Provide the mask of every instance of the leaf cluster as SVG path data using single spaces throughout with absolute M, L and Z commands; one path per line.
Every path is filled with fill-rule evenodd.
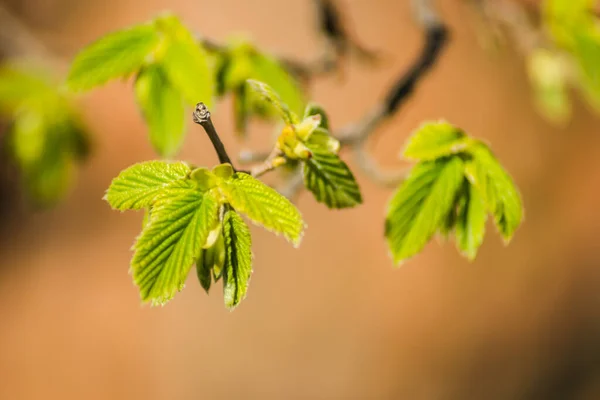
M 203 168 L 194 168 L 183 162 L 172 163 L 161 161 L 151 161 L 134 165 L 124 170 L 114 179 L 106 193 L 105 199 L 116 210 L 145 210 L 147 214 L 142 231 L 133 247 L 134 253 L 131 263 L 131 271 L 143 301 L 162 305 L 169 301 L 183 287 L 192 265 L 196 264 L 199 281 L 208 293 L 213 281 L 223 280 L 225 305 L 232 310 L 245 298 L 252 269 L 251 235 L 247 226 L 238 213 L 244 214 L 253 222 L 277 234 L 281 234 L 295 246 L 299 245 L 305 225 L 300 213 L 294 205 L 274 190 L 246 173 L 234 172 L 230 164 L 221 164 L 210 170 Z
M 394 261 L 399 263 L 419 253 L 434 234 L 439 233 L 445 236 L 453 234 L 458 248 L 467 258 L 474 259 L 483 241 L 487 216 L 491 215 L 498 230 L 506 243 L 510 240 L 523 219 L 522 201 L 512 180 L 485 144 L 468 136 L 461 130 L 445 122 L 425 123 L 409 140 L 403 154 L 408 159 L 418 161 L 407 178 L 395 193 L 388 207 L 385 228 L 385 233 Z
M 600 60 L 600 20 L 594 12 L 596 0 L 544 0 L 542 18 L 544 28 L 549 34 L 550 42 L 548 46 L 536 48 L 529 56 L 528 65 L 530 79 L 533 85 L 536 102 L 542 112 L 549 120 L 559 123 L 565 123 L 571 115 L 572 107 L 569 97 L 569 89 L 574 88 L 580 92 L 595 111 L 600 112 L 600 71 L 598 67 Z
M 252 90 L 259 94 L 270 107 L 278 113 L 285 124 L 278 138 L 276 146 L 281 152 L 286 160 L 301 161 L 305 187 L 312 192 L 316 200 L 333 209 L 353 207 L 362 203 L 362 197 L 358 184 L 348 166 L 338 155 L 340 144 L 329 132 L 329 120 L 324 110 L 316 104 L 310 104 L 306 107 L 302 121 L 288 106 L 271 87 L 261 81 L 249 80 L 248 85 Z
M 57 82 L 40 70 L 29 65 L 8 63 L 0 66 L 0 114 L 10 122 L 9 131 L 6 137 L 9 154 L 19 168 L 24 186 L 31 200 L 41 206 L 48 206 L 61 199 L 69 188 L 76 164 L 88 155 L 90 147 L 89 137 L 77 113 L 73 107 L 69 96 Z

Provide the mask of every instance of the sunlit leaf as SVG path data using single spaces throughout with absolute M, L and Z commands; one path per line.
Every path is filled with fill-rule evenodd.
M 278 60 L 266 54 L 255 52 L 252 56 L 252 64 L 253 70 L 250 78 L 263 82 L 269 85 L 273 90 L 289 108 L 295 115 L 301 115 L 304 110 L 305 103 L 303 91 L 296 79 L 284 68 Z
M 233 309 L 245 298 L 249 282 L 252 272 L 251 236 L 248 228 L 241 217 L 234 210 L 228 210 L 225 214 L 222 225 L 223 231 L 225 254 L 225 261 L 223 269 L 224 301 L 227 308 Z
M 169 301 L 183 287 L 189 271 L 194 263 L 200 255 L 200 251 L 210 232 L 218 222 L 218 213 L 219 203 L 209 194 L 204 194 L 198 190 L 190 189 L 176 198 L 164 198 L 153 205 L 150 221 L 133 247 L 135 251 L 131 265 L 134 281 L 139 288 L 141 297 L 144 302 L 150 301 L 154 305 L 162 305 Z
M 304 225 L 301 214 L 291 202 L 275 190 L 249 175 L 244 173 L 237 173 L 223 184 L 223 190 L 228 202 L 232 205 L 234 209 L 246 215 L 254 222 L 277 234 L 281 234 L 295 245 L 299 245 L 303 233 Z
M 411 136 L 403 153 L 403 157 L 416 160 L 431 160 L 463 151 L 468 146 L 469 138 L 458 128 L 446 122 L 429 122 L 424 124 Z
M 189 30 L 183 26 L 177 18 L 171 16 L 157 19 L 156 24 L 159 30 L 165 33 L 166 39 L 166 44 L 160 59 L 161 64 L 165 71 L 171 84 L 181 93 L 186 101 L 192 106 L 201 101 L 211 108 L 215 89 L 213 74 L 206 51 L 195 39 Z
M 159 44 L 160 37 L 153 25 L 144 24 L 109 34 L 86 47 L 76 56 L 72 64 L 67 80 L 69 87 L 74 90 L 87 90 L 105 83 L 111 79 L 125 77 L 139 70 L 146 59 Z
M 419 253 L 437 230 L 453 206 L 457 191 L 463 182 L 463 163 L 459 157 L 452 157 L 433 161 L 423 162 L 416 165 L 407 179 L 400 187 L 392 199 L 387 213 L 385 234 L 395 262 L 399 263 Z
M 327 114 L 324 108 L 320 105 L 316 103 L 309 103 L 306 107 L 304 111 L 304 117 L 305 119 L 311 116 L 318 115 L 321 117 L 319 126 L 328 132 L 329 128 L 329 119 Z
M 192 169 L 185 163 L 171 163 L 159 161 L 150 161 L 133 165 L 120 173 L 112 182 L 106 194 L 105 198 L 112 208 L 120 210 L 132 209 L 136 210 L 150 206 L 159 196 L 167 194 L 171 198 L 187 192 L 194 185 L 187 178 Z
M 215 275 L 215 281 L 217 281 L 225 263 L 225 253 L 224 240 L 221 227 L 218 228 L 218 236 L 215 242 L 210 247 L 201 249 L 200 255 L 196 263 L 197 275 L 200 283 L 207 293 L 209 292 L 213 279 L 213 275 Z
M 483 198 L 477 189 L 473 186 L 469 184 L 464 188 L 464 192 L 457 204 L 458 212 L 455 229 L 457 248 L 468 258 L 472 260 L 476 257 L 477 252 L 483 241 L 485 233 L 485 225 L 487 218 L 487 212 Z
M 493 214 L 495 223 L 500 233 L 508 243 L 523 219 L 523 208 L 520 195 L 512 179 L 499 163 L 489 149 L 485 145 L 481 144 L 472 149 L 473 160 L 466 164 L 466 173 L 472 185 L 477 188 L 483 199 L 489 212 Z
M 251 89 L 258 94 L 278 112 L 286 124 L 295 124 L 300 122 L 296 114 L 291 111 L 287 104 L 283 103 L 278 94 L 268 85 L 262 82 L 250 79 L 246 82 Z
M 177 153 L 183 141 L 185 130 L 185 110 L 181 95 L 177 90 L 173 88 L 160 66 L 153 65 L 143 69 L 137 79 L 135 85 L 135 91 L 137 100 L 150 131 L 150 140 L 156 151 L 162 156 L 169 157 Z
M 306 160 L 303 170 L 304 176 L 304 184 L 314 195 L 317 201 L 325 204 L 330 208 L 344 208 L 353 207 L 362 203 L 362 198 L 360 189 L 352 173 L 346 164 L 335 154 L 326 149 L 315 146 L 310 148 L 312 156 Z

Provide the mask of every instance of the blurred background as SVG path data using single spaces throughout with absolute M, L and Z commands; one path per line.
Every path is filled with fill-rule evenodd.
M 0 169 L 2 216 L 0 220 L 0 399 L 528 399 L 600 399 L 600 120 L 580 97 L 574 95 L 571 119 L 560 124 L 551 123 L 536 110 L 522 51 L 511 45 L 494 50 L 482 45 L 482 20 L 468 3 L 452 0 L 438 2 L 440 14 L 451 30 L 451 42 L 433 70 L 398 114 L 381 128 L 368 147 L 386 167 L 402 166 L 398 156 L 407 135 L 423 121 L 443 118 L 488 141 L 521 190 L 527 217 L 509 247 L 505 247 L 491 224 L 476 262 L 470 263 L 460 256 L 452 243 L 433 240 L 422 254 L 397 269 L 393 267 L 383 236 L 383 216 L 392 191 L 377 186 L 357 171 L 366 204 L 353 210 L 331 212 L 303 192 L 296 201 L 309 226 L 301 247 L 296 249 L 262 229 L 253 228 L 254 272 L 247 299 L 232 313 L 223 308 L 220 286 L 207 296 L 192 275 L 185 290 L 163 308 L 142 307 L 128 271 L 132 243 L 140 228 L 142 214 L 113 212 L 101 199 L 112 178 L 128 165 L 156 157 L 149 144 L 145 125 L 135 105 L 131 82 L 115 82 L 82 97 L 79 104 L 93 136 L 93 151 L 66 199 L 53 208 L 40 212 L 23 201 L 14 169 L 3 158 Z M 314 58 L 320 49 L 310 0 L 174 0 L 167 2 L 152 0 L 9 0 L 0 3 L 22 22 L 47 51 L 67 63 L 80 48 L 107 32 L 149 19 L 166 8 L 182 16 L 187 24 L 208 37 L 223 41 L 233 33 L 247 33 L 263 48 L 300 60 Z M 342 75 L 321 79 L 311 86 L 311 97 L 327 106 L 334 127 L 353 121 L 380 99 L 398 75 L 414 60 L 424 42 L 422 30 L 413 20 L 408 2 L 389 0 L 342 0 L 344 14 L 362 43 L 383 53 L 383 62 L 374 67 L 350 62 Z M 231 154 L 245 148 L 268 149 L 272 131 L 265 125 L 255 126 L 246 144 L 235 140 L 229 102 L 222 103 L 212 115 Z M 190 131 L 180 158 L 205 166 L 217 161 L 205 133 L 190 123 Z M 18 34 L 1 23 L 2 41 L 18 40 Z

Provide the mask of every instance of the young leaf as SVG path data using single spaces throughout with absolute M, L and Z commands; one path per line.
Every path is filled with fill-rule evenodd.
M 145 68 L 141 71 L 135 83 L 135 91 L 138 103 L 149 127 L 150 135 L 150 140 L 155 149 L 161 156 L 170 157 L 177 153 L 183 141 L 185 130 L 185 109 L 181 96 L 178 91 L 173 88 L 160 67 L 156 65 L 152 65 Z
M 304 224 L 301 214 L 291 202 L 272 188 L 251 176 L 245 173 L 235 173 L 232 178 L 226 181 L 223 186 L 223 191 L 227 200 L 235 210 L 245 214 L 254 222 L 277 234 L 281 234 L 296 246 L 300 243 L 303 234 Z
M 463 181 L 463 162 L 457 157 L 451 157 L 417 164 L 406 181 L 401 185 L 391 201 L 387 215 L 385 233 L 391 252 L 396 263 L 406 260 L 421 251 L 426 244 L 444 221 L 450 210 L 456 197 L 456 193 Z
M 152 25 L 144 24 L 128 29 L 115 32 L 103 37 L 82 50 L 74 59 L 66 82 L 72 90 L 81 91 L 90 89 L 103 84 L 112 79 L 127 76 L 141 68 L 147 56 L 158 46 L 160 38 L 156 30 Z
M 212 276 L 214 276 L 215 283 L 219 278 L 225 262 L 225 253 L 224 240 L 221 225 L 214 231 L 218 231 L 218 236 L 215 242 L 207 248 L 201 249 L 200 255 L 196 263 L 197 275 L 200 283 L 207 293 L 209 292 L 212 281 Z M 207 242 L 210 242 L 210 236 Z
M 218 222 L 218 214 L 219 202 L 209 193 L 203 193 L 194 189 L 190 189 L 176 198 L 169 197 L 162 199 L 153 205 L 150 222 L 144 230 L 134 246 L 135 253 L 132 260 L 131 267 L 134 280 L 140 291 L 141 297 L 144 302 L 151 301 L 153 305 L 164 304 L 183 288 L 187 275 L 193 264 L 199 256 L 201 248 L 206 241 L 210 232 Z
M 135 210 L 151 206 L 158 197 L 164 194 L 173 197 L 186 192 L 192 187 L 193 183 L 187 178 L 192 169 L 185 163 L 171 163 L 160 161 L 150 161 L 136 164 L 122 171 L 112 182 L 106 194 L 105 198 L 113 209 L 124 210 L 130 209 Z
M 196 270 L 198 279 L 200 284 L 208 295 L 212 284 L 212 267 L 213 261 L 212 257 L 213 255 L 210 249 L 200 249 L 200 255 L 196 263 Z
M 402 155 L 409 159 L 419 160 L 423 161 L 436 159 L 463 151 L 468 146 L 469 140 L 463 131 L 446 122 L 429 122 L 420 127 L 411 137 L 408 142 L 407 146 Z
M 29 106 L 36 105 L 36 111 L 41 111 L 53 106 L 59 101 L 57 90 L 50 81 L 49 77 L 45 76 L 45 71 L 38 71 L 27 66 L 7 64 L 3 64 L 0 68 L 0 112 L 8 114 L 15 113 L 25 106 Z
M 171 83 L 183 96 L 191 106 L 203 101 L 209 108 L 211 106 L 215 88 L 213 80 L 213 74 L 208 62 L 208 56 L 202 46 L 197 42 L 189 31 L 177 18 L 170 16 L 158 19 L 156 23 L 160 30 L 166 33 L 166 47 L 161 58 L 161 63 Z
M 306 107 L 304 114 L 304 119 L 314 115 L 318 115 L 321 117 L 320 122 L 320 127 L 327 131 L 329 130 L 329 119 L 327 113 L 321 105 L 314 103 L 309 103 Z
M 466 164 L 466 173 L 472 185 L 476 187 L 483 198 L 490 213 L 494 215 L 495 224 L 506 242 L 510 241 L 514 233 L 522 221 L 523 215 L 523 209 L 520 195 L 513 181 L 491 152 L 485 145 L 480 143 L 472 148 L 471 153 L 474 159 Z
M 290 111 L 289 107 L 284 103 L 282 101 L 278 94 L 268 85 L 262 82 L 250 79 L 247 83 L 249 87 L 271 105 L 281 116 L 286 124 L 290 125 L 299 123 L 300 122 L 296 114 Z
M 291 76 L 287 70 L 277 60 L 270 56 L 256 52 L 252 54 L 253 69 L 252 78 L 265 83 L 269 85 L 273 90 L 289 108 L 295 114 L 300 115 L 304 109 L 305 102 L 303 92 L 295 78 Z
M 467 184 L 461 197 L 458 202 L 458 213 L 455 226 L 456 242 L 459 249 L 467 258 L 471 260 L 475 259 L 477 252 L 483 241 L 485 233 L 485 225 L 487 218 L 487 211 L 482 196 L 474 186 Z
M 338 209 L 352 207 L 362 203 L 362 198 L 359 187 L 352 173 L 346 164 L 335 154 L 325 149 L 313 145 L 310 149 L 312 156 L 306 160 L 303 171 L 304 175 L 304 184 L 314 195 L 317 201 L 325 204 L 330 208 L 334 208 Z
M 329 132 L 323 128 L 318 128 L 313 131 L 305 142 L 309 148 L 316 148 L 327 149 L 328 152 L 336 154 L 338 153 L 340 148 L 340 144 L 338 140 L 332 136 Z
M 241 217 L 234 210 L 228 210 L 225 214 L 222 225 L 223 231 L 225 254 L 225 263 L 222 271 L 224 283 L 224 301 L 227 308 L 233 309 L 245 298 L 252 270 L 251 236 L 248 228 Z

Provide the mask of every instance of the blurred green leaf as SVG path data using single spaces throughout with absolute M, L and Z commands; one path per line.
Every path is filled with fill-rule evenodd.
M 185 131 L 185 108 L 180 93 L 172 87 L 160 66 L 153 65 L 143 68 L 135 82 L 135 91 L 138 103 L 150 130 L 150 139 L 156 151 L 161 155 L 167 157 L 172 156 L 178 152 L 183 142 Z
M 510 241 L 516 230 L 522 221 L 523 217 L 523 207 L 520 195 L 512 179 L 500 164 L 488 148 L 483 144 L 479 144 L 470 149 L 473 159 L 466 164 L 466 174 L 472 185 L 477 188 L 484 201 L 489 212 L 493 214 L 496 226 L 506 242 Z
M 215 84 L 213 78 L 212 67 L 209 63 L 209 59 L 205 50 L 196 40 L 190 31 L 182 25 L 177 17 L 167 16 L 156 20 L 155 23 L 158 29 L 166 35 L 165 42 L 159 60 L 171 83 L 183 96 L 191 106 L 203 101 L 210 109 L 215 91 Z
M 397 263 L 404 261 L 420 252 L 438 229 L 453 206 L 456 194 L 464 179 L 463 170 L 463 163 L 459 157 L 452 157 L 431 161 L 421 162 L 414 167 L 406 181 L 402 184 L 392 199 L 387 213 L 385 234 L 394 260 Z
M 280 115 L 285 123 L 289 125 L 296 124 L 300 122 L 296 114 L 293 113 L 289 108 L 287 104 L 283 103 L 278 94 L 268 85 L 262 82 L 250 79 L 246 82 L 254 92 L 260 95 L 262 99 L 272 106 Z
M 276 92 L 284 103 L 288 105 L 289 109 L 295 114 L 300 115 L 303 113 L 305 105 L 304 95 L 302 90 L 296 79 L 283 67 L 279 61 L 272 57 L 262 53 L 255 52 L 252 56 L 253 71 L 250 78 L 266 83 Z
M 412 134 L 404 151 L 403 156 L 409 159 L 427 161 L 458 153 L 464 150 L 469 144 L 469 138 L 461 130 L 446 122 L 443 121 L 439 122 L 428 122 L 424 124 Z
M 186 193 L 193 187 L 193 183 L 187 179 L 191 171 L 190 167 L 186 164 L 181 162 L 171 163 L 160 161 L 151 161 L 136 164 L 122 171 L 112 182 L 106 193 L 105 198 L 113 209 L 124 210 L 130 209 L 135 210 L 151 206 L 159 196 L 175 197 Z
M 19 169 L 23 184 L 31 201 L 40 206 L 50 206 L 66 194 L 74 174 L 75 163 L 84 159 L 89 154 L 90 148 L 89 137 L 83 126 L 68 97 L 53 80 L 46 70 L 36 68 L 26 64 L 10 62 L 0 66 L 0 112 L 11 124 L 7 137 L 9 156 Z
M 317 201 L 323 203 L 329 207 L 338 209 L 352 207 L 362 203 L 362 198 L 359 187 L 352 173 L 346 164 L 335 154 L 324 148 L 314 146 L 310 148 L 312 156 L 305 161 L 304 170 L 304 184 L 314 195 Z
M 296 246 L 300 244 L 304 228 L 304 223 L 301 215 L 297 208 L 287 199 L 272 188 L 266 185 L 257 179 L 245 173 L 235 173 L 230 179 L 224 182 L 222 189 L 227 200 L 234 209 L 246 215 L 254 222 L 277 234 L 281 234 Z
M 455 226 L 457 246 L 463 255 L 471 260 L 475 259 L 477 252 L 483 241 L 485 233 L 485 225 L 487 218 L 487 211 L 482 196 L 474 186 L 467 184 L 464 189 L 463 194 L 460 198 L 457 205 L 458 209 L 458 213 Z
M 529 76 L 533 86 L 535 99 L 537 105 L 541 113 L 548 119 L 553 122 L 560 124 L 564 124 L 569 118 L 571 114 L 571 105 L 568 94 L 567 89 L 568 70 L 567 63 L 559 53 L 543 49 L 537 49 L 530 54 L 528 61 L 528 68 Z
M 224 299 L 226 307 L 233 309 L 245 298 L 252 270 L 251 236 L 247 226 L 239 215 L 234 210 L 227 210 L 224 216 L 223 223 L 223 232 L 225 252 L 225 261 L 222 273 L 224 282 Z
M 66 82 L 72 90 L 80 91 L 87 90 L 103 84 L 112 79 L 125 77 L 140 69 L 149 55 L 156 49 L 160 42 L 160 37 L 153 25 L 143 24 L 109 34 L 86 47 L 76 56 L 73 62 Z
M 134 246 L 135 251 L 131 265 L 134 281 L 140 290 L 141 297 L 144 302 L 150 301 L 154 305 L 162 305 L 172 299 L 176 292 L 180 291 L 183 287 L 189 271 L 194 263 L 198 258 L 202 247 L 211 231 L 218 222 L 218 215 L 219 203 L 208 193 L 203 193 L 192 188 L 176 197 L 164 197 L 153 205 L 149 224 L 144 229 Z

